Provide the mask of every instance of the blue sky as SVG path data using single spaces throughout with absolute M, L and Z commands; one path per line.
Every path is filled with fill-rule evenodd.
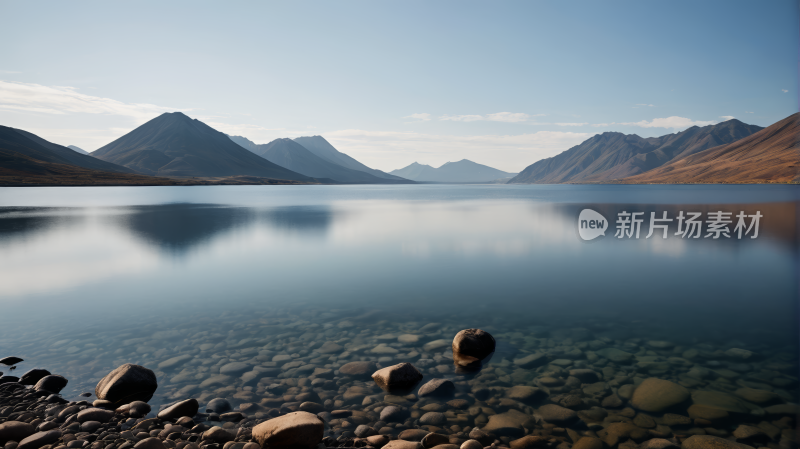
M 59 144 L 75 144 L 91 152 L 165 111 L 181 110 L 229 134 L 242 135 L 262 144 L 279 137 L 321 134 L 341 150 L 378 169 L 393 170 L 415 161 L 435 165 L 466 158 L 514 173 L 543 157 L 555 155 L 599 132 L 612 131 L 658 136 L 735 117 L 764 127 L 798 111 L 798 1 L 666 1 L 378 2 L 373 1 L 309 2 L 30 2 L 0 1 L 0 15 L 6 18 L 0 34 L 0 124 L 29 130 Z

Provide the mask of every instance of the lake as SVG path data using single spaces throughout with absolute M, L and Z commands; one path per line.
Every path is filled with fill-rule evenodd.
M 0 353 L 24 358 L 17 372 L 40 366 L 70 379 L 62 394 L 69 399 L 93 390 L 98 380 L 122 363 L 138 363 L 155 371 L 160 385 L 151 403 L 157 406 L 193 396 L 203 404 L 219 396 L 256 419 L 299 409 L 303 398 L 319 404 L 330 419 L 330 435 L 352 435 L 355 423 L 329 416 L 334 409 L 366 411 L 364 423 L 392 432 L 426 424 L 455 436 L 487 423 L 492 415 L 514 409 L 534 417 L 543 402 L 625 410 L 633 388 L 649 378 L 668 379 L 694 395 L 665 411 L 685 413 L 688 403 L 716 406 L 737 417 L 735 423 L 776 419 L 784 413 L 768 407 L 797 401 L 798 208 L 800 191 L 796 186 L 586 186 L 416 185 L 408 186 L 271 186 L 0 188 Z M 410 361 L 428 379 L 449 378 L 457 387 L 453 397 L 490 409 L 466 412 L 466 406 L 409 394 L 386 395 L 367 376 L 347 375 L 337 369 L 352 361 L 369 361 L 377 368 Z M 498 348 L 479 372 L 456 372 L 449 344 L 459 329 L 481 328 L 493 334 Z M 609 221 L 605 236 L 586 242 L 578 234 L 578 216 L 583 209 L 593 209 Z M 615 238 L 618 213 L 642 212 L 640 237 Z M 703 226 L 699 239 L 675 235 L 679 213 L 698 212 Z M 736 237 L 738 213 L 760 214 L 758 237 Z M 730 211 L 729 236 L 707 237 L 710 214 Z M 394 424 L 375 417 L 389 403 L 409 410 L 409 415 Z M 513 398 L 507 389 L 520 385 L 539 387 L 547 397 Z M 647 239 L 651 213 L 669 217 L 667 239 L 660 229 Z M 447 421 L 424 424 L 424 410 L 442 412 Z M 693 393 L 697 391 L 724 394 L 724 407 Z M 739 389 L 770 391 L 769 400 L 759 402 Z M 593 369 L 597 378 L 576 380 L 576 369 Z M 538 364 L 523 361 L 532 354 L 546 355 Z M 726 432 L 730 425 L 705 425 Z

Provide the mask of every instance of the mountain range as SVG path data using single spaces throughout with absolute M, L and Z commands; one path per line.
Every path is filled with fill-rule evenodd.
M 596 135 L 580 144 L 565 151 L 554 157 L 543 159 L 529 166 L 512 179 L 508 183 L 539 183 L 543 184 L 566 183 L 603 182 L 634 176 L 716 146 L 727 144 L 749 136 L 764 128 L 754 125 L 748 125 L 736 119 L 732 119 L 718 124 L 701 127 L 693 126 L 681 132 L 658 137 L 644 138 L 634 135 L 627 135 L 616 132 L 607 132 Z
M 88 155 L 78 147 L 57 145 L 27 131 L 0 126 L 0 185 L 157 185 L 347 183 L 374 184 L 420 182 L 464 183 L 489 182 L 501 183 L 513 176 L 509 183 L 728 183 L 800 182 L 800 146 L 800 114 L 795 114 L 766 128 L 746 124 L 734 119 L 714 125 L 690 128 L 678 133 L 648 138 L 611 132 L 596 135 L 554 157 L 538 161 L 516 175 L 467 160 L 447 163 L 437 168 L 416 163 L 390 173 L 372 169 L 336 149 L 321 136 L 278 139 L 260 146 L 243 137 L 227 135 L 181 113 L 165 113 Z
M 246 150 L 235 143 L 225 134 L 215 130 L 199 120 L 192 119 L 179 111 L 160 115 L 92 153 L 98 159 L 124 166 L 139 173 L 156 176 L 201 177 L 253 176 L 273 179 L 318 182 L 326 180 L 317 180 L 277 165 Z
M 229 136 L 231 140 L 252 152 L 276 164 L 301 174 L 315 178 L 328 178 L 341 183 L 369 184 L 410 183 L 411 181 L 368 168 L 354 159 L 339 152 L 321 136 L 307 137 L 296 139 L 282 138 L 276 139 L 266 144 L 256 144 L 242 136 Z M 314 148 L 314 152 L 299 142 L 301 141 Z M 342 161 L 348 165 L 358 167 L 354 169 L 337 162 Z M 319 154 L 327 156 L 322 158 Z
M 49 163 L 62 164 L 80 167 L 85 169 L 125 173 L 135 173 L 131 169 L 97 159 L 91 156 L 78 153 L 66 147 L 52 143 L 29 132 L 0 125 L 0 150 L 10 157 L 12 152 L 30 159 Z
M 8 127 L 0 126 L 0 185 L 176 185 L 182 183 L 174 180 L 134 174 L 130 169 L 100 160 L 90 156 L 81 154 L 70 149 L 53 143 L 26 131 Z
M 486 183 L 495 181 L 500 179 L 514 177 L 515 173 L 509 173 L 465 159 L 455 162 L 448 162 L 437 168 L 415 162 L 403 168 L 392 171 L 391 174 L 415 181 L 422 182 L 455 183 Z
M 641 174 L 616 181 L 622 183 L 752 183 L 775 182 L 783 183 L 800 181 L 800 113 L 796 113 L 791 116 L 735 142 L 719 146 L 682 158 Z

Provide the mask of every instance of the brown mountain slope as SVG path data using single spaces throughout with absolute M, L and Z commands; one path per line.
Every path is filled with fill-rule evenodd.
M 700 127 L 694 126 L 680 132 L 659 137 L 643 138 L 637 135 L 627 135 L 616 132 L 606 132 L 594 136 L 580 144 L 565 151 L 554 157 L 540 160 L 529 166 L 512 179 L 508 183 L 538 183 L 542 184 L 559 183 L 602 182 L 637 175 L 668 163 L 716 146 L 731 143 L 760 131 L 762 127 L 746 124 L 734 118 L 722 123 Z
M 647 184 L 676 183 L 784 183 L 800 181 L 800 114 L 796 113 L 787 118 L 736 142 L 711 148 L 638 175 L 616 180 L 613 183 Z

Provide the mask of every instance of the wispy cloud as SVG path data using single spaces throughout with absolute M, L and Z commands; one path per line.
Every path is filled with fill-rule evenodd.
M 637 104 L 632 108 L 647 107 L 654 107 L 654 105 L 652 104 Z
M 546 114 L 536 114 L 532 115 L 524 113 L 502 112 L 480 115 L 448 115 L 446 114 L 439 117 L 439 120 L 444 121 L 459 121 L 463 122 L 486 121 L 513 123 L 520 123 L 529 121 L 535 117 L 543 116 Z
M 786 89 L 782 89 L 783 94 L 784 93 L 788 93 L 789 91 Z
M 519 171 L 537 160 L 555 155 L 591 137 L 591 133 L 547 131 L 516 135 L 487 135 L 471 136 L 439 135 L 408 132 L 382 131 L 368 131 L 356 129 L 348 129 L 324 133 L 322 135 L 341 151 L 350 155 L 369 166 L 388 171 L 405 166 L 415 161 L 437 166 L 449 161 L 461 160 L 465 158 L 511 172 Z
M 439 117 L 439 120 L 446 121 L 460 121 L 465 122 L 480 121 L 485 120 L 484 116 L 480 115 L 457 115 L 453 116 L 449 115 L 443 115 Z
M 0 70 L 0 74 L 19 74 L 23 72 L 18 71 L 6 70 Z
M 752 114 L 754 114 L 754 112 L 750 111 L 745 111 L 745 113 Z
M 417 113 L 407 116 L 401 118 L 405 118 L 412 119 L 418 121 L 430 121 L 431 119 L 431 114 L 427 113 Z
M 705 126 L 717 123 L 716 121 L 695 121 L 688 118 L 674 116 L 664 118 L 656 118 L 650 121 L 644 120 L 637 122 L 617 122 L 592 124 L 593 127 L 608 127 L 613 125 L 634 126 L 645 128 L 669 128 L 676 129 L 687 128 L 693 126 Z
M 189 111 L 189 109 L 181 109 L 142 103 L 125 103 L 117 100 L 83 94 L 73 87 L 63 86 L 47 86 L 36 84 L 4 81 L 0 81 L 0 109 L 46 114 L 53 114 L 60 115 L 74 113 L 103 114 L 131 117 L 138 123 L 142 123 L 155 117 L 165 112 L 182 111 Z
M 725 121 L 730 120 L 736 118 L 733 116 L 721 116 L 719 117 Z

